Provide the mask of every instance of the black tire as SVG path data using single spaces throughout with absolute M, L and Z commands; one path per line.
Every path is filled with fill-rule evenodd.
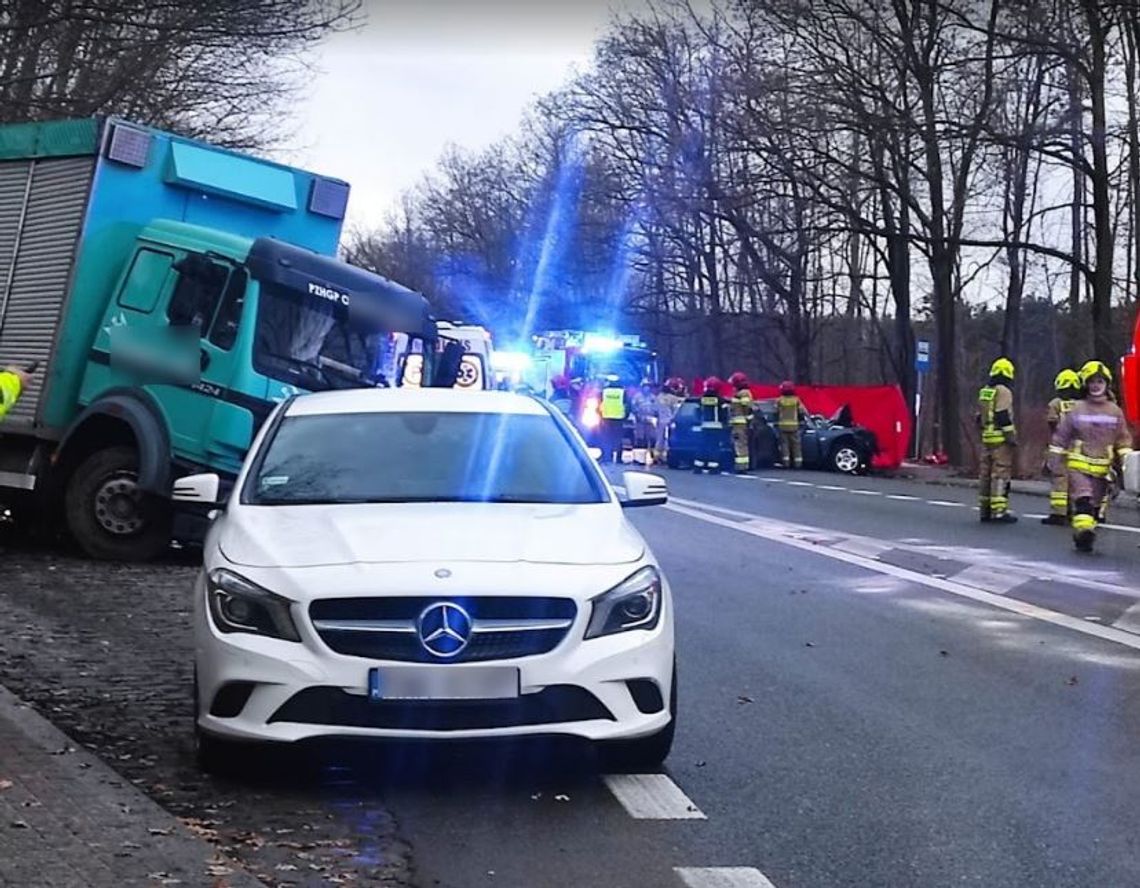
M 138 459 L 135 448 L 127 446 L 116 446 L 95 452 L 80 463 L 69 477 L 65 492 L 65 509 L 68 528 L 81 549 L 92 558 L 110 561 L 150 561 L 162 554 L 169 545 L 171 526 L 169 504 L 150 495 L 118 496 L 116 502 L 124 511 L 124 515 L 111 515 L 103 498 L 106 486 L 118 480 L 132 484 L 137 477 Z
M 841 440 L 832 446 L 828 459 L 828 466 L 834 471 L 844 474 L 859 474 L 864 471 L 867 463 L 866 455 L 862 451 L 854 442 L 847 440 Z
M 677 717 L 677 688 L 676 667 L 674 666 L 669 706 L 670 720 L 666 726 L 654 734 L 632 740 L 604 741 L 597 745 L 598 763 L 605 773 L 653 773 L 658 771 L 670 753 L 674 741 Z

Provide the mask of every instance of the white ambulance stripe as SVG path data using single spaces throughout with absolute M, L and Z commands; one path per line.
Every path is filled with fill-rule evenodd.
M 622 774 L 604 776 L 603 781 L 632 818 L 639 819 L 679 820 L 686 819 L 707 819 L 705 814 L 687 797 L 667 774 Z
M 704 868 L 678 867 L 674 870 L 687 888 L 775 888 L 774 884 L 755 868 L 741 867 L 710 867 Z

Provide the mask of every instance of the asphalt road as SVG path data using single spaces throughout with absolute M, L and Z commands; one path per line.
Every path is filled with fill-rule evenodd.
M 17 549 L 7 557 L 0 599 L 0 678 L 181 816 L 204 823 L 228 852 L 270 884 L 467 886 L 746 886 L 1124 886 L 1140 884 L 1134 825 L 1140 818 L 1140 623 L 1133 610 L 1140 585 L 1140 533 L 1104 530 L 1096 556 L 1077 556 L 1064 531 L 1025 521 L 1009 528 L 978 525 L 970 491 L 880 479 L 772 471 L 755 480 L 667 472 L 673 500 L 668 507 L 630 512 L 670 575 L 676 600 L 679 647 L 680 716 L 677 743 L 663 775 L 635 778 L 599 776 L 589 752 L 574 746 L 321 747 L 287 759 L 270 758 L 238 782 L 202 779 L 188 766 L 184 597 L 191 565 L 115 569 Z M 1014 507 L 1038 515 L 1045 501 L 1024 496 Z

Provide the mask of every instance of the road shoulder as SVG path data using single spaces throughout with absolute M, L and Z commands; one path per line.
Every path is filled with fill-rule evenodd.
M 182 823 L 47 721 L 0 684 L 0 885 L 100 888 L 152 885 L 209 886 L 213 888 L 253 888 L 262 884 L 218 852 L 212 845 L 191 833 Z

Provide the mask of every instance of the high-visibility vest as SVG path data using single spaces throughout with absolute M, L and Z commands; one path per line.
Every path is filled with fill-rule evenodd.
M 706 394 L 701 397 L 700 403 L 701 411 L 701 428 L 718 428 L 722 427 L 721 411 L 721 401 L 720 397 L 714 394 Z
M 603 420 L 624 420 L 626 416 L 625 391 L 619 387 L 607 387 L 602 391 L 601 416 Z
M 800 426 L 800 400 L 795 395 L 786 395 L 779 398 L 777 404 L 777 426 L 780 431 L 798 431 Z
M 751 417 L 753 400 L 751 393 L 748 389 L 743 389 L 736 392 L 731 403 L 731 414 L 730 423 L 733 425 L 747 425 Z
M 22 385 L 20 378 L 16 374 L 6 371 L 0 371 L 0 420 L 9 412 L 21 395 Z
M 1009 422 L 999 428 L 997 424 L 996 398 L 998 393 L 996 387 L 986 386 L 980 389 L 978 397 L 979 410 L 982 422 L 981 434 L 983 446 L 998 446 L 1007 442 L 1015 434 L 1015 427 L 1011 418 Z

